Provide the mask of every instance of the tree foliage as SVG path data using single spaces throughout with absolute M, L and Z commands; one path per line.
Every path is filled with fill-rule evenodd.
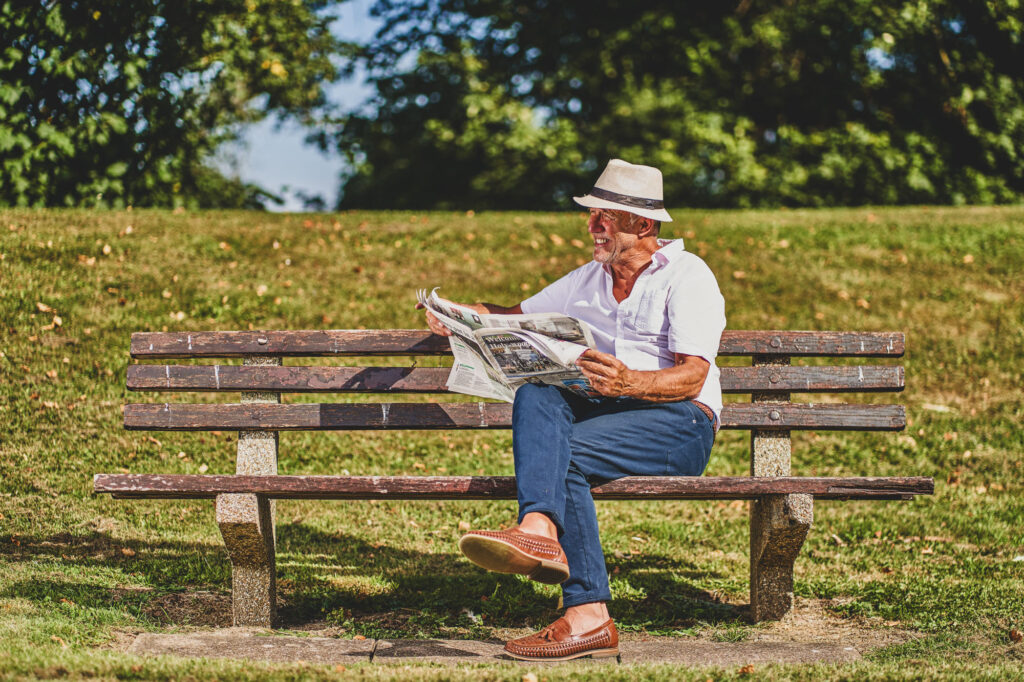
M 259 206 L 268 195 L 257 188 L 222 176 L 207 163 L 213 150 L 237 135 L 238 125 L 272 115 L 307 118 L 325 103 L 322 85 L 339 75 L 330 58 L 342 48 L 329 32 L 321 0 L 149 0 L 141 2 L 58 0 L 15 2 L 0 0 L 0 204 L 37 206 L 93 204 Z
M 725 206 L 1009 202 L 1024 198 L 1024 13 L 1018 0 L 984 2 L 855 0 L 815 0 L 767 3 L 646 2 L 559 0 L 378 0 L 374 10 L 385 24 L 363 55 L 377 93 L 366 112 L 350 116 L 335 142 L 352 162 L 353 172 L 343 187 L 343 207 L 563 207 L 568 193 L 584 191 L 604 162 L 612 156 L 659 166 L 665 172 L 667 199 L 675 205 Z

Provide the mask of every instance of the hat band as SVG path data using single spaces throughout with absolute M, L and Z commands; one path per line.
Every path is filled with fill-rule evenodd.
M 662 200 L 658 200 L 636 197 L 622 194 L 602 189 L 595 186 L 590 192 L 590 196 L 621 204 L 635 208 L 648 209 L 664 209 L 664 203 Z

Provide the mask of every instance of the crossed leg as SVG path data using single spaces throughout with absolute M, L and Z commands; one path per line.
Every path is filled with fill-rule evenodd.
M 548 385 L 525 385 L 517 391 L 513 413 L 513 443 L 519 503 L 519 527 L 503 539 L 503 551 L 519 545 L 527 555 L 544 541 L 564 554 L 569 576 L 562 584 L 566 616 L 533 638 L 556 626 L 564 637 L 584 637 L 603 628 L 615 633 L 606 606 L 611 597 L 591 487 L 629 475 L 700 475 L 706 466 L 714 438 L 713 426 L 703 412 L 690 402 L 652 403 L 631 399 L 588 399 Z M 470 559 L 493 570 L 501 570 L 476 560 L 471 552 L 466 552 Z M 488 536 L 493 547 L 495 532 L 479 532 Z

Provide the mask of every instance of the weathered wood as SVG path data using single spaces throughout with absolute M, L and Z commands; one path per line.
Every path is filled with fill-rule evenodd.
M 265 391 L 302 393 L 321 392 L 366 392 L 433 393 L 445 392 L 450 368 L 306 366 L 268 367 L 191 365 L 129 365 L 127 369 L 127 388 L 136 391 Z M 879 392 L 904 390 L 904 370 L 898 366 L 826 366 L 822 367 L 725 367 L 720 371 L 723 393 L 781 392 Z
M 898 392 L 904 390 L 904 368 L 900 366 L 773 366 L 721 367 L 721 381 L 723 393 L 735 394 L 750 393 L 781 393 Z
M 503 403 L 317 403 L 272 405 L 159 403 L 124 405 L 124 426 L 130 430 L 286 430 L 506 429 L 511 427 L 511 405 Z M 766 404 L 730 403 L 722 411 L 722 429 L 786 430 L 790 429 L 839 430 L 900 430 L 906 425 L 903 405 L 809 404 L 790 403 Z
M 93 491 L 126 498 L 209 498 L 228 493 L 248 493 L 277 499 L 516 499 L 515 477 L 509 476 L 287 476 L 115 474 L 95 474 Z M 593 495 L 600 499 L 756 499 L 764 496 L 797 493 L 824 499 L 885 499 L 934 493 L 934 481 L 929 477 L 627 477 L 593 488 Z
M 131 356 L 138 358 L 240 357 L 256 354 L 292 357 L 341 356 L 450 355 L 448 338 L 434 335 L 427 330 L 396 330 L 313 330 L 174 332 L 133 332 L 131 339 Z
M 241 357 L 256 354 L 282 357 L 442 355 L 451 354 L 448 340 L 424 330 L 399 330 L 230 331 L 188 332 L 137 332 L 131 336 L 131 356 L 137 358 Z M 728 330 L 723 333 L 719 353 L 724 356 L 747 355 L 898 357 L 904 354 L 904 334 L 897 332 L 757 331 Z
M 722 337 L 719 354 L 724 356 L 767 355 L 780 355 L 798 357 L 826 356 L 831 357 L 901 357 L 904 353 L 904 334 L 900 332 L 849 332 L 815 331 L 725 331 Z

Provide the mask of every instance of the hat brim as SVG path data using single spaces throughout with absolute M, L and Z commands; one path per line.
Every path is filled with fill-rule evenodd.
M 643 217 L 663 222 L 673 222 L 669 214 L 665 209 L 646 209 L 638 208 L 594 197 L 588 194 L 580 197 L 572 197 L 577 204 L 589 208 L 616 210 L 625 211 Z

